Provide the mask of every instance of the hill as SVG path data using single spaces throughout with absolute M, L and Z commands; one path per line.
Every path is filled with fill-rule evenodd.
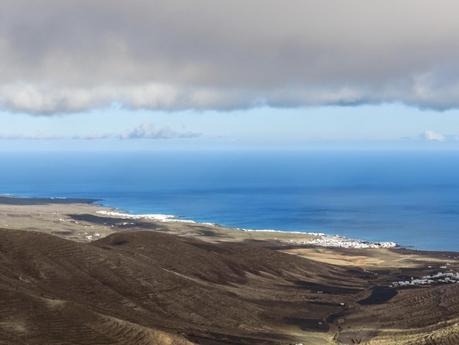
M 457 344 L 459 335 L 456 322 L 459 316 L 459 283 L 415 289 L 381 288 L 404 272 L 379 272 L 327 264 L 267 248 L 256 241 L 241 243 L 210 243 L 195 239 L 148 231 L 120 232 L 90 243 L 80 243 L 41 233 L 12 230 L 0 230 L 0 344 L 30 345 L 111 344 L 280 344 L 298 343 L 309 344 L 357 343 L 372 339 L 389 345 L 398 334 L 410 336 L 411 344 Z M 425 331 L 436 342 L 422 342 Z M 395 331 L 380 333 L 380 329 Z

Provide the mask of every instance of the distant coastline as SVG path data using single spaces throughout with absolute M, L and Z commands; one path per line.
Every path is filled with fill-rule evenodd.
M 218 224 L 203 222 L 197 222 L 193 220 L 181 219 L 173 215 L 161 214 L 133 214 L 112 208 L 99 202 L 102 200 L 83 198 L 49 197 L 31 197 L 8 195 L 0 195 L 0 204 L 7 205 L 34 205 L 57 204 L 97 204 L 110 210 L 99 210 L 97 213 L 105 216 L 128 219 L 148 219 L 160 222 L 171 222 L 201 224 L 208 226 L 221 226 Z M 326 234 L 321 232 L 307 232 L 271 229 L 260 229 L 230 228 L 236 231 L 255 232 L 263 232 L 310 235 L 316 238 L 300 243 L 306 245 L 315 245 L 323 247 L 342 248 L 357 248 L 361 249 L 380 248 L 392 248 L 401 247 L 396 242 L 388 241 L 370 241 L 358 239 L 352 239 L 339 235 Z
M 100 201 L 96 199 L 82 198 L 77 198 L 55 197 L 36 197 L 18 196 L 6 194 L 0 194 L 0 204 L 7 205 L 29 205 L 52 204 L 72 204 L 76 203 L 89 204 L 94 204 Z
M 269 229 L 263 229 L 257 230 L 255 229 L 231 228 L 236 231 L 255 232 L 286 233 L 289 234 L 312 235 L 314 238 L 299 243 L 295 240 L 295 244 L 314 245 L 322 247 L 342 248 L 374 249 L 379 248 L 392 248 L 401 247 L 396 242 L 388 241 L 369 241 L 357 239 L 352 239 L 338 235 L 332 235 L 319 232 L 310 232 L 288 231 Z M 219 224 L 207 223 L 201 223 L 191 220 L 177 218 L 173 215 L 157 214 L 133 214 L 117 211 L 119 210 L 100 210 L 96 213 L 106 216 L 113 217 L 117 217 L 125 219 L 148 219 L 163 222 L 173 222 L 199 224 L 210 226 L 219 226 Z

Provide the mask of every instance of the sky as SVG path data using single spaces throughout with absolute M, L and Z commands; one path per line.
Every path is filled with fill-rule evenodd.
M 166 111 L 140 110 L 134 111 L 115 107 L 82 112 L 69 115 L 35 116 L 5 112 L 0 112 L 0 150 L 19 149 L 99 149 L 103 150 L 144 149 L 264 149 L 317 149 L 321 148 L 380 149 L 459 149 L 459 110 L 440 111 L 424 110 L 398 104 L 385 105 L 333 106 L 286 108 L 280 109 L 265 107 L 227 112 L 215 111 L 197 111 L 191 110 L 170 112 Z
M 457 18 L 459 2 L 451 0 L 428 1 L 424 0 L 346 0 L 290 0 L 288 6 L 281 0 L 222 1 L 204 0 L 130 0 L 2 0 L 0 4 L 0 150 L 29 149 L 116 149 L 235 148 L 352 148 L 443 149 L 459 148 L 459 22 Z

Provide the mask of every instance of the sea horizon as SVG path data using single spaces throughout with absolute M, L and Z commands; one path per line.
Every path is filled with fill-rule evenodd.
M 455 179 L 459 166 L 455 161 L 459 154 L 453 151 L 437 152 L 288 151 L 245 152 L 239 151 L 217 152 L 194 152 L 191 156 L 188 151 L 177 152 L 97 153 L 23 153 L 18 155 L 0 154 L 5 166 L 1 173 L 0 194 L 14 196 L 95 199 L 101 205 L 134 214 L 164 214 L 201 223 L 213 223 L 232 228 L 297 232 L 316 232 L 375 242 L 392 241 L 403 247 L 427 250 L 458 250 L 459 236 L 455 226 L 459 221 L 459 184 Z M 33 177 L 26 174 L 33 169 Z

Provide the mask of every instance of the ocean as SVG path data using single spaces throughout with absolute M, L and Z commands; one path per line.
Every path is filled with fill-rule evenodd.
M 160 213 L 201 222 L 210 222 L 238 228 L 315 232 L 322 232 L 373 241 L 394 241 L 409 248 L 459 251 L 459 152 L 437 151 L 424 152 L 408 151 L 391 152 L 377 151 L 319 151 L 180 151 L 122 152 L 0 152 L 0 193 L 21 196 L 88 198 L 97 199 L 99 203 L 133 213 Z

